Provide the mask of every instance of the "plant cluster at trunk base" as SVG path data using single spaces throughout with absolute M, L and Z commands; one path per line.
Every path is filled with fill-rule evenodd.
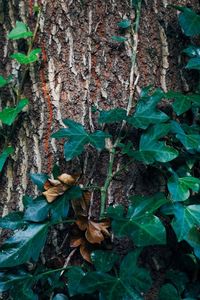
M 34 199 L 27 195 L 23 198 L 24 212 L 13 212 L 0 219 L 0 227 L 14 231 L 12 236 L 3 243 L 0 254 L 0 291 L 9 293 L 10 299 L 50 299 L 57 300 L 66 299 L 135 300 L 144 299 L 154 284 L 155 273 L 142 259 L 147 250 L 160 248 L 160 256 L 168 248 L 171 252 L 170 263 L 162 268 L 165 274 L 157 296 L 158 300 L 191 300 L 200 299 L 199 271 L 200 249 L 200 173 L 199 169 L 200 147 L 200 130 L 199 117 L 200 97 L 199 93 L 184 94 L 172 91 L 166 92 L 148 86 L 143 89 L 134 111 L 130 113 L 126 109 L 117 108 L 106 111 L 97 111 L 99 129 L 91 133 L 80 124 L 68 119 L 63 120 L 66 127 L 54 133 L 51 138 L 65 139 L 64 156 L 66 160 L 70 161 L 85 153 L 89 147 L 96 157 L 100 157 L 102 152 L 109 155 L 107 175 L 102 186 L 92 180 L 85 185 L 83 174 L 61 174 L 58 165 L 54 167 L 51 175 L 43 174 L 31 174 L 31 179 L 41 191 L 41 195 Z M 162 182 L 161 192 L 146 196 L 142 195 L 130 195 L 128 208 L 118 204 L 108 207 L 106 203 L 109 186 L 118 175 L 130 168 L 132 162 L 141 164 L 156 171 Z M 53 230 L 63 230 L 67 231 L 71 250 L 62 248 L 54 259 L 57 263 L 51 269 L 45 258 L 49 261 L 47 241 Z M 184 33 L 190 37 L 200 34 L 200 16 L 190 9 L 183 7 L 175 7 L 180 10 L 179 21 Z M 190 44 L 183 52 L 189 56 L 186 68 L 199 70 L 200 48 Z M 132 241 L 133 247 L 124 257 L 112 246 L 113 238 L 123 239 L 125 237 Z M 100 215 L 98 220 L 91 217 L 91 199 L 100 194 Z M 83 260 L 81 265 L 71 265 L 70 260 L 78 247 Z M 125 31 L 131 26 L 130 20 L 123 20 L 117 25 Z M 125 163 L 119 168 L 115 169 L 115 162 L 118 157 L 123 157 Z M 139 138 L 139 142 L 130 133 L 134 130 Z M 110 127 L 115 124 L 115 131 L 112 135 Z M 32 58 L 17 56 L 24 61 Z M 30 31 L 25 31 L 25 37 L 30 36 Z M 141 1 L 135 1 L 135 5 L 139 7 Z M 159 264 L 156 270 L 161 270 Z M 10 35 L 17 34 L 12 31 Z

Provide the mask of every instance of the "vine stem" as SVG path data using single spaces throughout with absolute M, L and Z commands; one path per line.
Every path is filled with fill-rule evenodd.
M 126 111 L 128 116 L 130 112 L 133 105 L 133 98 L 135 87 L 138 81 L 139 77 L 137 76 L 135 83 L 133 84 L 134 71 L 136 64 L 136 60 L 138 44 L 138 36 L 139 24 L 141 12 L 141 6 L 142 0 L 138 0 L 138 2 L 136 8 L 136 18 L 133 26 L 131 26 L 131 31 L 133 39 L 132 52 L 131 62 L 130 83 L 130 93 Z M 107 176 L 104 184 L 100 191 L 101 191 L 101 200 L 100 215 L 100 219 L 101 219 L 105 216 L 106 200 L 109 187 L 114 176 L 120 172 L 116 171 L 118 172 L 113 172 L 113 169 L 116 152 L 116 149 L 119 143 L 121 138 L 120 137 L 123 129 L 126 123 L 127 122 L 123 122 L 117 138 L 114 144 L 109 151 L 109 160 Z M 132 4 L 131 2 L 131 6 L 132 8 Z

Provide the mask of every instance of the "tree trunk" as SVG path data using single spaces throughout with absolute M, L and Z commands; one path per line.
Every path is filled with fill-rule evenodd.
M 102 109 L 116 107 L 126 107 L 130 94 L 134 93 L 133 98 L 135 102 L 142 87 L 150 84 L 165 89 L 188 90 L 187 76 L 183 73 L 179 57 L 185 42 L 177 21 L 176 9 L 167 8 L 167 4 L 182 5 L 190 4 L 193 8 L 198 8 L 198 0 L 185 1 L 171 0 L 143 0 L 138 40 L 137 64 L 135 68 L 131 68 L 131 49 L 129 45 L 131 42 L 130 33 L 125 34 L 129 41 L 124 44 L 120 44 L 112 40 L 111 37 L 120 34 L 116 23 L 123 18 L 134 19 L 134 10 L 130 8 L 130 1 L 112 0 L 61 0 L 57 1 L 47 0 L 38 0 L 38 4 L 42 7 L 39 31 L 35 44 L 42 49 L 43 60 L 33 66 L 25 86 L 24 94 L 30 101 L 28 112 L 24 114 L 13 142 L 15 146 L 15 153 L 8 161 L 1 175 L 0 183 L 1 201 L 1 214 L 5 215 L 9 211 L 18 208 L 22 209 L 22 198 L 25 193 L 37 194 L 37 190 L 32 184 L 29 178 L 29 173 L 49 173 L 56 162 L 60 161 L 67 172 L 77 171 L 78 167 L 70 164 L 64 164 L 62 145 L 49 136 L 63 125 L 62 118 L 71 118 L 82 123 L 88 129 L 93 131 L 96 126 L 95 119 L 92 115 L 92 105 Z M 10 53 L 18 48 L 16 42 L 7 41 L 6 36 L 17 20 L 21 20 L 33 28 L 35 23 L 33 12 L 33 1 L 16 0 L 2 1 L 0 3 L 4 5 L 4 12 L 0 11 L 0 33 L 3 40 L 0 50 L 0 72 L 5 75 L 11 74 L 18 75 L 19 66 L 9 59 Z M 150 183 L 144 188 L 140 181 L 145 179 L 136 165 L 129 179 L 124 181 L 127 194 L 132 188 L 135 192 L 149 190 Z M 108 202 L 120 201 L 120 192 L 122 184 L 117 182 L 110 187 Z M 101 164 L 98 169 L 99 176 L 104 176 Z M 0 98 L 5 100 L 5 94 Z

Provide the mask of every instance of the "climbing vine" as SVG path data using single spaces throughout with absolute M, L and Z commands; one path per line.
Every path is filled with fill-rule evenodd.
M 199 118 L 200 96 L 197 87 L 194 92 L 185 94 L 173 91 L 166 92 L 159 88 L 148 86 L 142 89 L 139 99 L 134 107 L 132 90 L 126 109 L 116 108 L 104 111 L 95 109 L 93 114 L 97 115 L 98 128 L 91 133 L 80 124 L 70 119 L 63 119 L 64 127 L 53 133 L 52 138 L 64 140 L 64 157 L 66 161 L 72 161 L 89 149 L 98 158 L 102 152 L 108 153 L 107 172 L 102 184 L 91 179 L 85 186 L 82 174 L 62 174 L 58 165 L 54 167 L 51 174 L 31 174 L 31 179 L 42 193 L 34 199 L 26 194 L 23 199 L 24 212 L 12 212 L 0 219 L 0 227 L 14 231 L 12 236 L 3 243 L 0 254 L 0 292 L 9 292 L 10 299 L 79 299 L 86 294 L 88 299 L 143 299 L 153 285 L 154 275 L 150 267 L 143 262 L 144 253 L 150 249 L 160 247 L 161 256 L 167 247 L 171 251 L 170 263 L 164 267 L 164 277 L 157 296 L 159 300 L 176 299 L 200 299 L 199 278 L 200 238 L 200 206 L 199 199 L 200 181 L 199 177 L 200 129 Z M 159 190 L 153 195 L 131 195 L 128 199 L 128 208 L 120 204 L 108 206 L 107 199 L 109 186 L 117 177 L 131 168 L 133 162 L 156 172 L 160 185 Z M 191 38 L 191 43 L 182 53 L 187 61 L 185 70 L 195 70 L 199 77 L 200 63 L 200 49 L 192 37 L 200 35 L 200 16 L 190 8 L 176 6 L 180 25 L 184 34 Z M 67 236 L 62 243 L 58 257 L 54 257 L 56 268 L 49 265 L 48 238 L 55 229 L 67 232 Z M 133 31 L 133 38 L 137 35 L 141 5 L 141 1 L 134 1 L 136 15 L 135 24 L 126 18 L 117 24 L 120 29 Z M 18 22 L 8 38 L 33 38 L 33 35 L 25 24 Z M 11 56 L 20 62 L 32 63 L 38 59 L 39 50 L 31 47 L 27 55 L 16 53 Z M 115 249 L 113 240 L 127 238 L 132 242 L 132 248 L 124 257 Z M 13 123 L 20 112 L 21 90 L 16 93 L 18 101 L 15 108 L 12 108 L 12 119 L 7 112 L 6 123 L 1 113 L 0 118 L 4 124 L 9 125 Z M 92 193 L 99 202 L 100 211 L 98 218 L 92 218 L 90 213 Z M 78 248 L 83 259 L 80 264 L 72 265 L 70 260 Z M 116 42 L 125 43 L 127 38 L 121 35 L 112 37 Z M 120 168 L 116 168 L 116 160 L 122 156 L 124 163 Z M 135 66 L 137 48 L 133 47 L 132 65 Z M 1 77 L 1 86 L 9 84 L 11 79 Z M 115 124 L 115 131 L 109 129 Z

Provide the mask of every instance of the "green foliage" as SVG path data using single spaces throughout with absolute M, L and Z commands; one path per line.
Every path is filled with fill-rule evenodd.
M 16 23 L 16 27 L 8 34 L 8 38 L 14 40 L 20 39 L 23 38 L 28 38 L 33 36 L 33 33 L 28 29 L 27 25 L 22 22 L 17 21 Z
M 112 40 L 113 40 L 117 42 L 122 43 L 128 40 L 126 39 L 128 38 L 121 36 L 112 36 Z
M 42 53 L 40 48 L 37 49 L 35 49 L 31 51 L 28 55 L 26 55 L 22 53 L 15 53 L 11 55 L 11 58 L 15 59 L 21 64 L 28 64 L 38 61 L 38 54 Z
M 141 98 L 140 98 L 136 108 L 135 112 L 128 120 L 129 123 L 137 128 L 147 129 L 149 125 L 154 124 L 162 123 L 167 121 L 169 118 L 165 113 L 156 108 L 157 105 L 161 100 L 164 96 L 164 92 L 159 89 L 156 90 L 153 94 L 149 95 L 149 92 L 150 88 L 146 89 L 144 89 L 141 94 Z
M 10 74 L 10 77 L 9 75 L 7 79 L 0 75 L 0 88 L 4 87 L 5 86 L 9 83 L 10 83 L 11 79 L 12 81 L 12 77 Z
M 11 107 L 7 107 L 0 112 L 0 120 L 1 120 L 3 124 L 9 125 L 13 125 L 12 124 L 18 116 L 25 106 L 27 106 L 29 102 L 28 99 L 25 98 L 20 100 L 16 107 L 12 108 Z
M 123 20 L 117 23 L 117 24 L 120 28 L 125 29 L 129 28 L 131 25 L 131 21 L 128 19 L 123 19 Z
M 11 146 L 9 146 L 4 150 L 3 151 L 0 155 L 0 172 L 1 172 L 6 161 L 9 156 L 9 155 L 14 153 L 14 148 Z
M 179 22 L 181 27 L 183 31 L 186 36 L 190 36 L 199 35 L 200 33 L 200 16 L 192 10 L 186 7 L 176 7 L 177 9 L 181 11 L 178 18 L 179 18 Z
M 126 110 L 118 108 L 117 108 L 106 111 L 100 111 L 99 116 L 98 122 L 101 124 L 102 123 L 110 124 L 118 122 L 120 122 L 127 119 L 127 114 Z
M 64 128 L 53 134 L 52 137 L 57 139 L 66 138 L 68 139 L 64 146 L 64 151 L 65 159 L 68 161 L 79 155 L 84 151 L 84 147 L 86 144 L 90 144 L 98 150 L 102 150 L 105 146 L 105 139 L 109 137 L 109 135 L 108 134 L 104 132 L 99 130 L 91 134 L 87 132 L 86 131 L 82 125 L 78 123 L 68 119 L 66 119 L 62 122 L 69 128 Z
M 129 253 L 122 261 L 120 265 L 119 276 L 114 276 L 110 274 L 103 272 L 100 262 L 105 259 L 106 254 L 103 253 L 103 251 L 96 256 L 94 251 L 95 263 L 95 267 L 98 266 L 96 270 L 97 271 L 85 272 L 81 268 L 74 267 L 67 272 L 68 281 L 68 285 L 70 296 L 78 294 L 90 294 L 96 291 L 100 292 L 103 296 L 104 299 L 114 299 L 118 300 L 127 298 L 128 299 L 142 299 L 141 294 L 142 292 L 146 292 L 151 286 L 152 282 L 149 272 L 145 269 L 138 266 L 137 261 L 140 254 L 140 249 Z M 103 258 L 100 258 L 102 254 Z

